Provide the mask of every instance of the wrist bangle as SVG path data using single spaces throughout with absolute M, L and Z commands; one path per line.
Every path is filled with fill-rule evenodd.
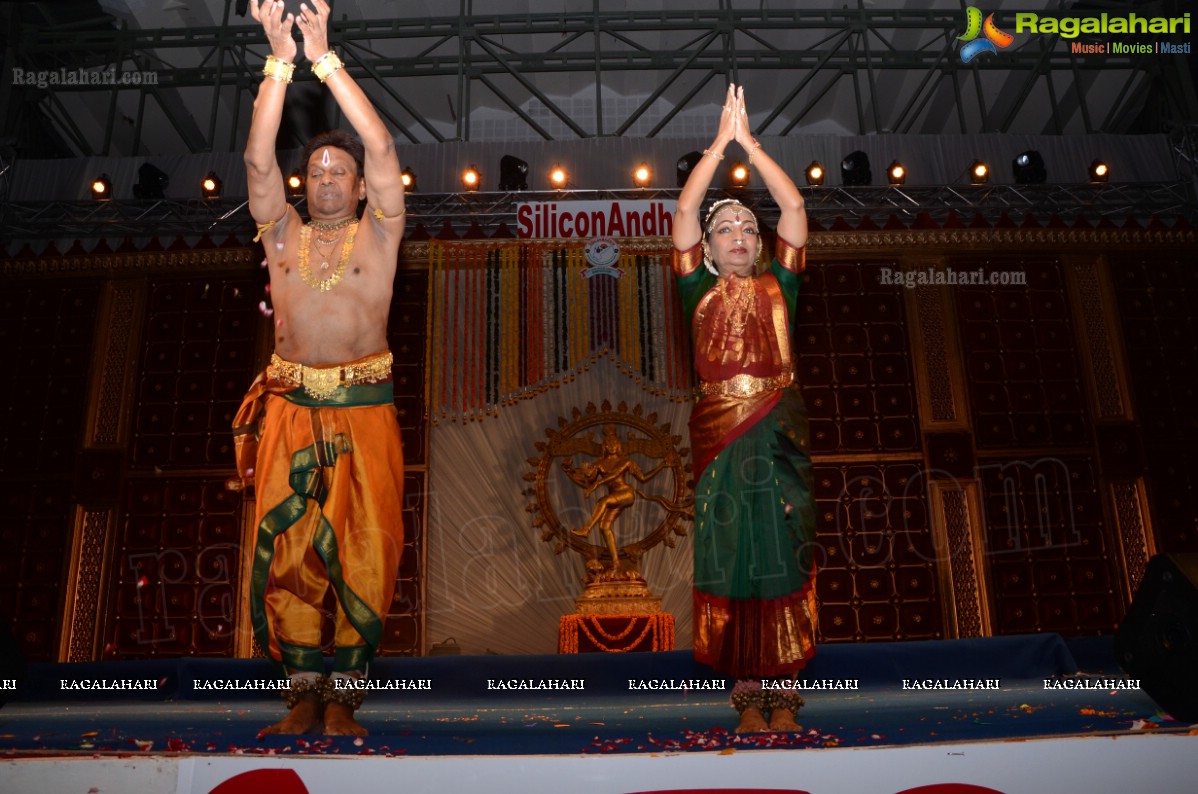
M 750 148 L 748 158 L 748 164 L 752 165 L 753 160 L 753 156 L 756 151 L 762 148 L 761 144 L 755 140 L 753 142 L 753 146 Z
M 312 64 L 312 71 L 322 83 L 324 82 L 335 73 L 344 67 L 344 64 L 333 50 L 329 50 Z
M 703 150 L 703 155 L 712 157 L 718 161 L 721 161 L 725 159 L 724 155 L 708 149 Z
M 272 55 L 268 55 L 262 71 L 263 75 L 267 77 L 283 83 L 291 83 L 293 74 L 295 69 L 295 64 L 290 62 L 284 61 Z

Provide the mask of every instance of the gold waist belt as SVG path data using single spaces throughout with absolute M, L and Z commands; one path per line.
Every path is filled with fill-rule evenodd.
M 314 398 L 320 400 L 327 399 L 335 393 L 338 387 L 366 383 L 375 383 L 388 380 L 392 375 L 393 356 L 391 352 L 384 352 L 352 363 L 328 366 L 315 367 L 287 361 L 273 353 L 267 371 L 268 377 L 295 387 L 303 387 Z
M 741 374 L 728 379 L 717 381 L 705 381 L 700 383 L 698 391 L 701 396 L 709 396 L 714 395 L 738 398 L 746 398 L 754 396 L 763 392 L 783 388 L 794 382 L 794 375 L 792 371 L 775 376 L 763 377 Z

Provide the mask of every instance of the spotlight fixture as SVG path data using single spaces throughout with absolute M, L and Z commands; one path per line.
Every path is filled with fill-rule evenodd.
M 813 161 L 805 170 L 806 179 L 809 186 L 821 186 L 824 184 L 825 174 L 823 167 L 818 161 Z
M 555 164 L 551 169 L 549 173 L 549 179 L 553 189 L 562 190 L 568 186 L 569 178 L 567 171 L 559 165 Z
M 730 164 L 728 171 L 728 180 L 730 188 L 739 189 L 744 188 L 748 185 L 750 174 L 748 167 L 741 162 L 735 161 Z
M 112 195 L 112 187 L 110 178 L 107 174 L 103 174 L 91 182 L 91 192 L 94 199 L 103 201 L 111 199 Z
M 404 188 L 404 193 L 413 193 L 418 191 L 418 182 L 415 172 L 409 167 L 405 167 L 401 173 L 401 178 Z
M 304 180 L 303 173 L 300 169 L 296 169 L 288 177 L 286 181 L 286 187 L 288 195 L 295 197 L 302 196 L 304 192 Z
M 471 164 L 462 172 L 461 181 L 464 190 L 468 192 L 476 192 L 479 190 L 481 179 L 480 173 L 475 165 Z
M 642 163 L 633 170 L 633 179 L 635 187 L 645 188 L 649 185 L 652 175 L 651 171 L 646 163 Z
M 971 184 L 976 185 L 982 185 L 987 183 L 989 178 L 989 168 L 982 160 L 974 160 L 969 167 L 969 179 Z
M 868 156 L 865 152 L 858 150 L 846 156 L 841 163 L 842 184 L 848 186 L 865 186 L 872 184 L 872 172 Z
M 201 185 L 202 196 L 206 199 L 217 199 L 221 197 L 222 185 L 222 181 L 214 171 L 210 171 L 207 177 L 202 180 Z
M 693 151 L 684 155 L 677 161 L 676 168 L 676 186 L 680 188 L 684 187 L 686 182 L 694 168 L 700 161 L 703 156 L 699 151 Z
M 906 172 L 905 168 L 899 161 L 895 160 L 888 167 L 887 172 L 889 184 L 895 186 L 904 185 L 906 180 Z
M 500 161 L 500 171 L 499 190 L 507 192 L 512 191 L 522 191 L 528 189 L 527 176 L 529 169 L 528 163 L 512 155 L 504 155 Z
M 167 174 L 149 162 L 145 162 L 138 169 L 138 181 L 133 187 L 134 196 L 138 199 L 155 200 L 164 199 L 164 192 L 169 183 L 169 178 Z
M 1014 158 L 1012 165 L 1014 180 L 1017 184 L 1040 184 L 1045 182 L 1047 174 L 1044 159 L 1037 150 L 1028 150 L 1021 153 Z
M 1097 159 L 1090 164 L 1089 171 L 1090 181 L 1093 183 L 1105 183 L 1109 181 L 1109 168 L 1108 164 L 1101 160 Z

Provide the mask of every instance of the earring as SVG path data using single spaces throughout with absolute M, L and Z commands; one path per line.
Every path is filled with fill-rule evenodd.
M 719 276 L 718 270 L 712 261 L 709 245 L 706 239 L 703 239 L 702 243 L 703 259 L 704 266 L 712 275 Z

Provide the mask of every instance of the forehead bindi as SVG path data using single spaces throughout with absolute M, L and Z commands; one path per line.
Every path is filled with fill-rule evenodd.
M 748 224 L 752 225 L 755 222 L 753 216 L 746 210 L 742 208 L 735 208 L 720 213 L 717 217 L 716 226 L 728 223 L 739 225 Z

